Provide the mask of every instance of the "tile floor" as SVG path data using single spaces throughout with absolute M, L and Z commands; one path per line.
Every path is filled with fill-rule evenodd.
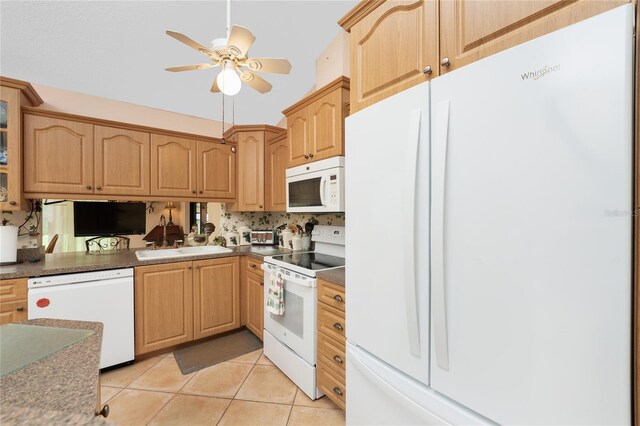
M 101 379 L 102 404 L 108 403 L 110 408 L 109 420 L 118 425 L 320 425 L 345 425 L 344 413 L 326 397 L 312 401 L 258 350 L 223 363 L 218 364 L 188 375 L 182 375 L 171 352 L 102 374 Z

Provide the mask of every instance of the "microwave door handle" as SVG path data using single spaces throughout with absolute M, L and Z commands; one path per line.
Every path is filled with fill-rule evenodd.
M 325 207 L 326 207 L 325 201 L 326 181 L 326 176 L 322 176 L 321 178 L 320 185 L 320 201 L 322 206 Z

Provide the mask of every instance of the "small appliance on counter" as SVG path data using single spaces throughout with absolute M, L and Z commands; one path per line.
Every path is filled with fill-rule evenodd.
M 18 227 L 10 225 L 0 226 L 0 264 L 12 264 L 16 262 L 17 256 Z
M 244 224 L 238 228 L 239 240 L 239 244 L 240 246 L 251 245 L 252 243 L 252 232 L 251 228 L 250 228 Z
M 277 243 L 275 237 L 276 233 L 272 230 L 251 230 L 251 244 L 256 245 L 276 245 Z
M 239 236 L 238 232 L 233 231 L 229 231 L 224 234 L 224 237 L 226 241 L 226 245 L 227 247 L 232 246 L 238 246 L 239 244 Z

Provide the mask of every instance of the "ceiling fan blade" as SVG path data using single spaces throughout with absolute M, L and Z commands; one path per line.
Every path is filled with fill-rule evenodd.
M 214 81 L 212 86 L 210 90 L 210 91 L 214 93 L 218 93 L 221 92 L 221 91 L 217 83 L 217 78 L 214 78 Z
M 172 67 L 166 68 L 167 71 L 176 72 L 195 70 L 212 68 L 215 65 L 211 64 L 196 64 L 192 65 L 189 65 Z
M 246 66 L 252 71 L 266 72 L 271 73 L 287 74 L 291 71 L 291 66 L 290 62 L 286 59 L 280 58 L 249 58 L 246 63 Z
M 212 51 L 184 35 L 175 31 L 167 30 L 166 34 L 185 44 L 190 47 L 197 50 L 206 55 L 212 57 L 217 57 L 217 55 Z
M 266 93 L 270 91 L 273 86 L 265 80 L 253 73 L 254 72 L 246 71 L 239 74 L 242 81 L 254 89 L 261 93 Z
M 242 58 L 246 56 L 249 49 L 255 41 L 255 38 L 251 32 L 247 28 L 238 25 L 234 25 L 231 29 L 227 44 L 227 48 L 231 53 L 235 55 L 239 58 Z

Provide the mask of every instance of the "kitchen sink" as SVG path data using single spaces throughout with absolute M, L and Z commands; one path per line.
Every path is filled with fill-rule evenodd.
M 136 256 L 138 260 L 148 260 L 170 258 L 174 258 L 192 256 L 214 254 L 229 253 L 233 251 L 231 249 L 219 246 L 197 246 L 193 247 L 186 247 L 175 249 L 140 250 L 135 252 Z

